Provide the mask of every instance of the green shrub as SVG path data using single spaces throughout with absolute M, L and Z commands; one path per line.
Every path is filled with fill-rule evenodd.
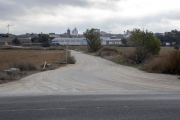
M 36 66 L 32 63 L 28 62 L 16 62 L 10 65 L 11 68 L 19 68 L 21 72 L 22 71 L 27 71 L 36 70 Z
M 161 43 L 159 39 L 156 38 L 152 32 L 145 31 L 147 32 L 142 31 L 139 29 L 134 29 L 131 33 L 130 40 L 131 44 L 133 44 L 135 46 L 136 50 L 136 63 L 139 64 L 144 63 L 145 60 L 149 58 L 150 55 L 155 55 L 159 54 L 160 50 Z
M 48 42 L 44 42 L 42 45 L 42 47 L 50 47 L 50 43 Z

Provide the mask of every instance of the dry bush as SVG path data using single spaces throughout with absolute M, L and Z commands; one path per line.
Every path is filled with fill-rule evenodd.
M 78 51 L 81 51 L 87 53 L 88 52 L 88 48 L 87 45 L 84 45 L 80 46 L 69 46 L 69 50 L 70 49 Z
M 98 56 L 104 57 L 105 56 L 114 56 L 119 55 L 119 52 L 115 49 L 105 47 L 101 49 L 95 54 Z
M 18 68 L 22 71 L 27 71 L 36 70 L 36 66 L 32 63 L 28 62 L 16 62 L 10 65 L 11 68 Z
M 67 63 L 71 64 L 75 64 L 76 62 L 75 58 L 73 57 L 75 56 L 68 56 L 67 61 Z
M 67 63 L 70 64 L 75 64 L 76 62 L 75 57 L 73 56 L 71 56 L 71 52 L 69 51 L 68 50 Z
M 136 54 L 135 50 L 128 50 L 123 52 L 122 51 L 122 56 L 124 60 L 133 60 L 133 62 L 136 58 Z
M 0 80 L 6 80 L 6 78 L 7 74 L 0 72 Z
M 170 52 L 167 54 L 161 56 L 157 58 L 154 58 L 151 62 L 151 63 L 143 67 L 142 70 L 144 70 L 150 72 L 160 73 L 173 74 L 180 74 L 180 51 L 175 50 L 175 51 Z

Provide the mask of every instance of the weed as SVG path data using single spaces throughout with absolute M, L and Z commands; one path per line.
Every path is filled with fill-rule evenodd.
M 16 62 L 10 65 L 11 68 L 18 68 L 22 71 L 27 71 L 36 70 L 36 66 L 32 63 L 28 62 Z
M 71 64 L 75 64 L 76 62 L 75 58 L 74 57 L 74 56 L 69 55 L 67 58 L 67 63 Z
M 109 56 L 115 56 L 119 54 L 119 52 L 115 49 L 113 49 L 105 47 L 101 49 L 96 53 L 96 56 L 102 56 L 100 57 Z

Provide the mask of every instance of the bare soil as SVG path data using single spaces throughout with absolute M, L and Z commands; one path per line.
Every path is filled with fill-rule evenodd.
M 0 50 L 0 71 L 4 70 L 5 69 L 9 68 L 9 65 L 15 62 L 22 62 L 20 61 L 30 62 L 37 66 L 40 65 L 41 65 L 46 61 L 48 63 L 54 64 L 58 62 L 58 61 L 63 59 L 64 57 L 64 51 L 54 50 Z

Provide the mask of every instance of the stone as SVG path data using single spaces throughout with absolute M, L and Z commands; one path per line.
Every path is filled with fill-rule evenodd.
M 2 71 L 8 74 L 12 74 L 16 73 L 20 71 L 20 69 L 16 68 L 11 68 L 7 70 Z

